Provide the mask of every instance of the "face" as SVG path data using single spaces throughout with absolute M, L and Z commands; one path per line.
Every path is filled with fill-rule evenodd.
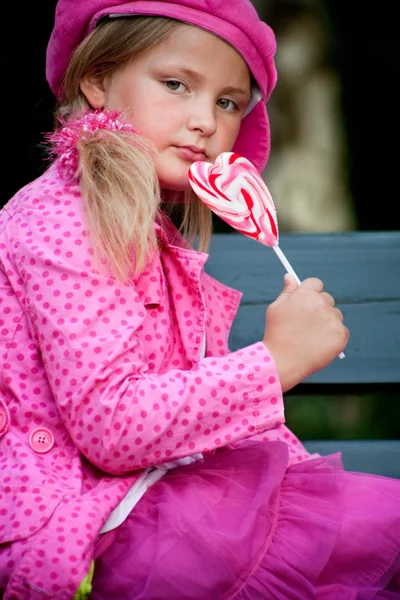
M 176 190 L 189 190 L 188 168 L 194 161 L 203 160 L 213 163 L 220 153 L 231 151 L 239 131 L 244 111 L 251 97 L 251 84 L 249 70 L 240 55 L 227 43 L 206 31 L 190 26 L 184 25 L 173 32 L 168 39 L 132 61 L 121 70 L 99 84 L 94 98 L 81 86 L 92 107 L 123 111 L 126 120 L 156 147 L 158 154 L 155 161 L 157 174 L 162 188 Z

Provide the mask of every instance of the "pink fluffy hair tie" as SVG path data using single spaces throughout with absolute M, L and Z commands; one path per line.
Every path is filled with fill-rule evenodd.
M 78 141 L 98 134 L 102 131 L 139 133 L 131 124 L 121 121 L 121 113 L 117 111 L 101 110 L 88 110 L 85 112 L 71 117 L 67 120 L 60 118 L 58 120 L 60 127 L 55 131 L 47 135 L 46 138 L 51 147 L 50 152 L 52 159 L 57 159 L 57 166 L 61 177 L 65 180 L 71 182 L 76 181 L 79 164 L 79 151 L 77 147 Z

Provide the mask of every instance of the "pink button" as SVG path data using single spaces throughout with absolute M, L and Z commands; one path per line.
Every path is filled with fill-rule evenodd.
M 2 436 L 6 431 L 8 427 L 9 421 L 8 414 L 6 409 L 0 402 L 0 436 Z
M 29 438 L 29 443 L 31 447 L 35 452 L 40 453 L 45 453 L 51 450 L 54 444 L 54 436 L 52 432 L 48 429 L 44 427 L 39 427 L 31 432 Z

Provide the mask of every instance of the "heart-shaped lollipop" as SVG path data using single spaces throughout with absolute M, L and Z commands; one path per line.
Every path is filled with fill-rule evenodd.
M 222 153 L 213 164 L 202 161 L 195 162 L 189 169 L 189 180 L 194 190 L 204 203 L 226 222 L 240 232 L 268 246 L 274 246 L 278 244 L 278 228 L 275 205 L 267 188 L 254 165 L 242 156 L 234 153 Z
M 247 158 L 235 153 L 227 152 L 219 155 L 214 164 L 203 161 L 195 161 L 189 169 L 189 180 L 193 189 L 198 196 L 214 213 L 238 231 L 265 245 L 273 248 L 287 271 L 293 275 L 300 285 L 300 280 L 288 261 L 279 247 L 279 237 L 276 210 L 272 197 L 266 185 L 254 165 Z
M 214 164 L 203 161 L 195 161 L 189 169 L 189 181 L 197 196 L 218 216 L 239 232 L 267 246 L 272 247 L 287 271 L 293 275 L 300 286 L 301 281 L 279 247 L 279 237 L 276 210 L 272 197 L 266 185 L 254 165 L 247 159 L 235 153 L 227 152 L 219 155 Z M 341 352 L 340 359 L 345 356 Z

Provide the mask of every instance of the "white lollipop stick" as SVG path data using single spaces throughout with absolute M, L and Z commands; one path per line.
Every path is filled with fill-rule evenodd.
M 278 245 L 274 245 L 276 246 L 272 246 L 273 249 L 282 263 L 286 270 L 289 274 L 293 275 L 293 276 L 298 284 L 299 286 L 301 283 L 301 281 L 292 267 L 282 251 Z

